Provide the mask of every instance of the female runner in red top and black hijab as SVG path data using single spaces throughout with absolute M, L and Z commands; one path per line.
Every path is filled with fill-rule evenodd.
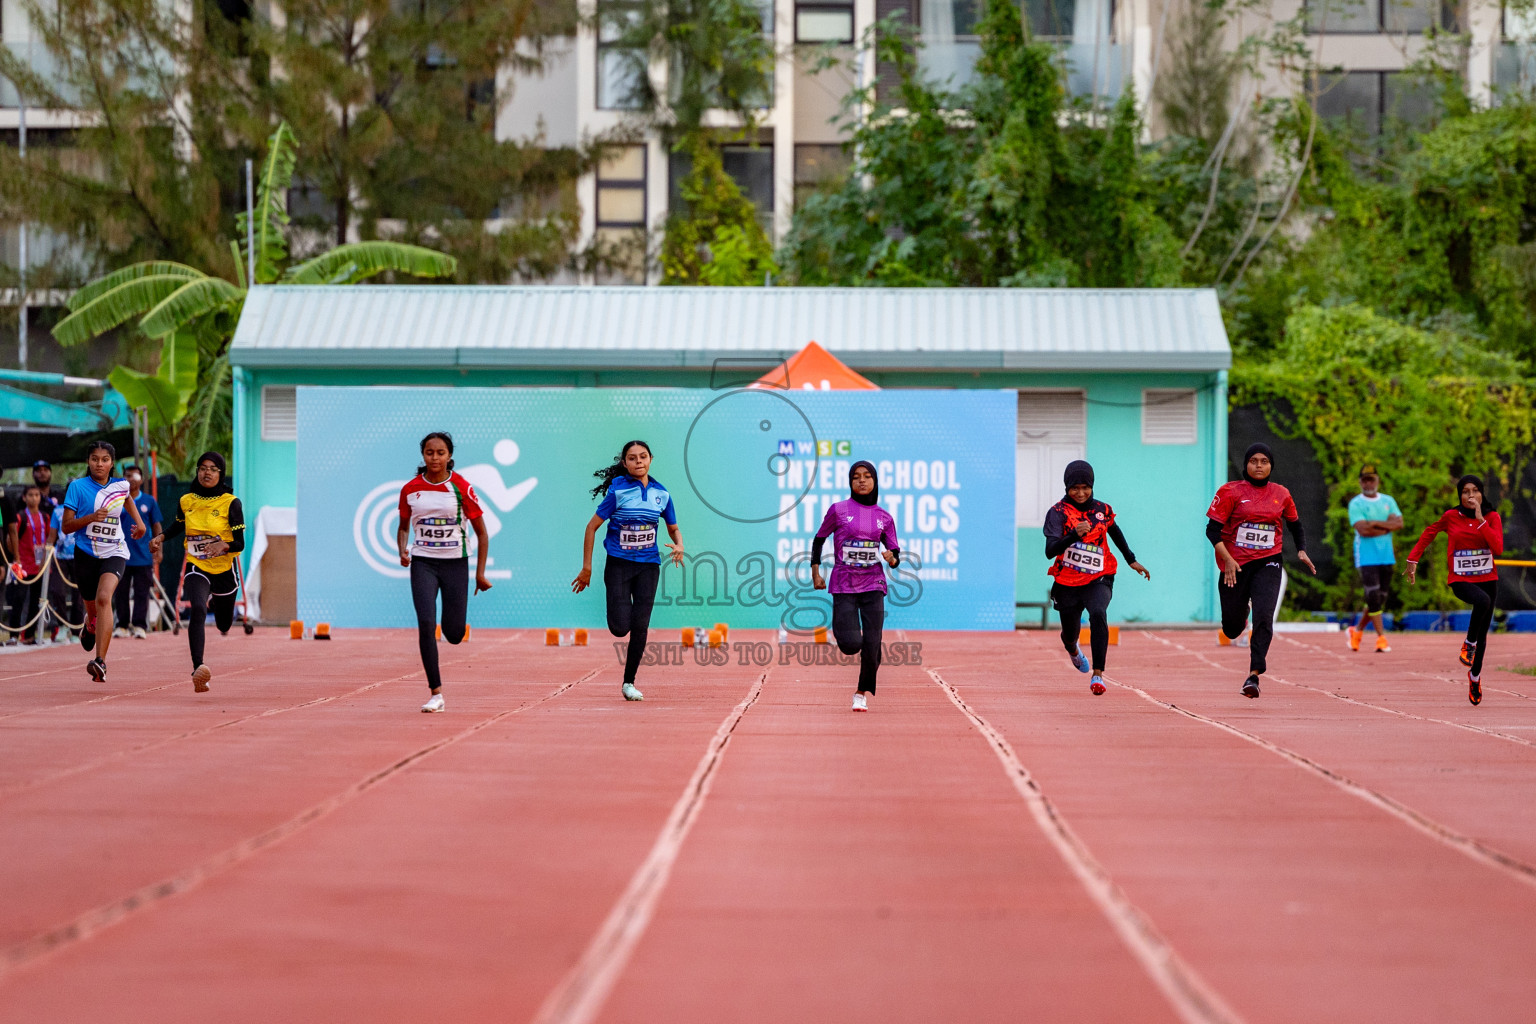
M 1047 512 L 1044 527 L 1046 557 L 1056 559 L 1048 572 L 1054 579 L 1050 594 L 1060 617 L 1062 642 L 1075 667 L 1083 673 L 1090 672 L 1090 662 L 1080 652 L 1081 616 L 1084 609 L 1089 613 L 1092 660 L 1090 691 L 1097 696 L 1106 692 L 1102 679 L 1106 664 L 1109 633 L 1107 615 L 1117 564 L 1105 538 L 1113 540 L 1133 570 L 1150 580 L 1150 573 L 1135 559 L 1109 505 L 1093 498 L 1094 472 L 1089 462 L 1079 460 L 1069 463 L 1064 473 L 1065 496 Z
M 1206 535 L 1213 545 L 1223 581 L 1219 589 L 1223 632 L 1229 639 L 1238 639 L 1247 623 L 1251 606 L 1253 624 L 1250 645 L 1250 672 L 1240 691 L 1252 699 L 1260 696 L 1259 677 L 1265 672 L 1267 652 L 1272 639 L 1273 623 L 1283 580 L 1281 523 L 1290 531 L 1297 548 L 1297 558 L 1315 575 L 1317 570 L 1304 549 L 1305 536 L 1293 498 L 1287 488 L 1270 480 L 1274 458 L 1267 444 L 1254 443 L 1244 452 L 1243 479 L 1226 483 L 1219 488 L 1207 514 Z
M 1498 572 L 1493 560 L 1503 553 L 1503 534 L 1500 514 L 1484 505 L 1482 480 L 1471 474 L 1460 477 L 1457 487 L 1460 502 L 1425 529 L 1407 557 L 1406 573 L 1409 584 L 1415 583 L 1418 562 L 1438 532 L 1446 532 L 1448 539 L 1448 580 L 1456 596 L 1473 607 L 1468 630 L 1461 652 L 1462 663 L 1468 666 L 1469 701 L 1476 706 L 1481 701 L 1480 676 L 1486 650 L 1486 640 L 1497 597 Z

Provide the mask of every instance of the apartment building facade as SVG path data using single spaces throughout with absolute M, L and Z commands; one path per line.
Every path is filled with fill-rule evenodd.
M 931 75 L 959 83 L 969 76 L 978 52 L 978 0 L 762 0 L 764 28 L 780 57 L 756 136 L 731 142 L 723 151 L 724 166 L 752 200 L 776 239 L 787 231 L 797 198 L 847 167 L 847 96 L 866 82 L 890 83 L 867 44 L 878 21 L 896 14 L 913 22 L 923 43 L 921 64 Z M 1234 48 L 1287 22 L 1297 24 L 1319 70 L 1319 109 L 1327 116 L 1352 116 L 1373 131 L 1390 115 L 1412 120 L 1426 109 L 1426 97 L 1409 69 L 1425 55 L 1426 32 L 1444 28 L 1465 34 L 1458 56 L 1476 101 L 1492 103 L 1501 90 L 1529 87 L 1533 77 L 1530 53 L 1536 20 L 1518 17 L 1493 0 L 1308 0 L 1273 0 L 1268 6 L 1239 13 L 1227 26 L 1226 44 Z M 659 232 L 684 167 L 628 105 L 627 64 L 608 31 L 586 28 L 549 46 L 542 73 L 502 72 L 498 84 L 506 99 L 495 130 L 504 139 L 543 138 L 549 145 L 574 145 L 627 127 L 637 141 L 619 148 L 577 187 L 583 218 L 580 245 Z M 1075 95 L 1111 100 L 1131 85 L 1144 102 L 1171 59 L 1169 40 L 1199 0 L 1022 0 L 1029 26 L 1060 49 L 1068 89 Z M 46 75 L 50 57 L 33 35 L 23 0 L 0 0 L 0 35 L 11 52 Z M 0 76 L 0 136 L 15 146 L 21 114 L 15 85 Z M 1293 92 L 1300 84 L 1272 71 L 1237 88 L 1234 100 Z M 32 131 L 68 131 L 75 115 L 32 107 L 25 115 Z M 17 225 L 5 225 L 0 255 L 14 268 L 19 258 Z M 588 14 L 622 13 L 624 0 L 584 0 Z M 53 242 L 33 231 L 29 263 Z M 1155 137 L 1162 129 L 1154 102 L 1147 128 Z M 636 269 L 618 279 L 656 279 Z M 615 24 L 617 19 L 599 16 L 585 24 Z

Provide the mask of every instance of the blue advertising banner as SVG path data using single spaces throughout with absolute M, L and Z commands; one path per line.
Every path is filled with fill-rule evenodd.
M 434 429 L 452 433 L 456 468 L 474 487 L 486 511 L 490 591 L 471 597 L 470 622 L 479 627 L 576 627 L 605 632 L 602 531 L 598 532 L 591 589 L 572 595 L 571 582 L 581 568 L 582 532 L 597 506 L 594 472 L 612 463 L 627 440 L 643 438 L 654 452 L 651 475 L 671 492 L 686 551 L 685 566 L 664 566 L 652 624 L 664 628 L 725 621 L 735 628 L 786 628 L 798 633 L 829 623 L 830 599 L 811 587 L 808 551 L 830 503 L 849 497 L 848 466 L 863 458 L 879 469 L 880 504 L 893 516 L 904 555 L 903 565 L 888 572 L 887 629 L 1012 630 L 1014 619 L 1015 391 L 819 391 L 646 389 L 301 387 L 298 391 L 298 609 L 301 619 L 349 627 L 414 625 L 407 570 L 400 565 L 396 540 L 400 488 L 416 473 L 421 436 Z

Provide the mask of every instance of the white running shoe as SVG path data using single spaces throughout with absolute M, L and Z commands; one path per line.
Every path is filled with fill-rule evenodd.
M 210 688 L 210 684 L 212 676 L 211 670 L 205 665 L 199 665 L 192 675 L 192 679 L 195 692 L 207 692 Z
M 621 688 L 621 693 L 626 701 L 642 701 L 644 698 L 642 693 L 631 683 L 624 683 Z
M 129 629 L 122 627 L 115 627 L 112 634 L 113 638 L 127 638 L 131 636 Z
M 147 632 L 145 628 L 136 626 L 132 628 L 132 638 L 141 639 L 147 638 Z
M 430 699 L 422 706 L 421 711 L 425 713 L 430 713 L 443 712 L 445 709 L 445 699 L 440 693 L 432 695 Z
M 868 707 L 866 695 L 862 693 L 856 693 L 853 698 L 851 710 L 855 712 L 868 712 Z

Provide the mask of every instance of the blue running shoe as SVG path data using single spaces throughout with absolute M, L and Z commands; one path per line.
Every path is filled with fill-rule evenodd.
M 1088 658 L 1079 649 L 1076 653 L 1072 655 L 1072 662 L 1075 668 L 1081 673 L 1087 674 L 1092 669 Z

